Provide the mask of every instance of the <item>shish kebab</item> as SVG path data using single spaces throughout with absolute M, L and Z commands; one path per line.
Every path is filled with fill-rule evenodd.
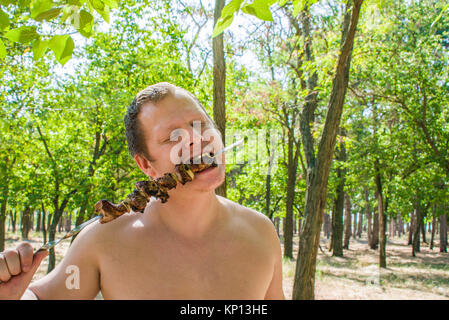
M 99 220 L 103 224 L 111 221 L 128 212 L 131 210 L 142 213 L 151 197 L 159 198 L 163 204 L 169 199 L 168 191 L 176 187 L 178 182 L 184 184 L 194 179 L 194 175 L 209 168 L 217 166 L 216 157 L 222 153 L 226 152 L 243 143 L 244 138 L 213 154 L 203 154 L 193 159 L 191 164 L 181 163 L 176 165 L 174 173 L 165 173 L 162 177 L 155 179 L 151 179 L 144 181 L 140 181 L 135 184 L 136 189 L 118 204 L 114 204 L 106 200 L 102 199 L 95 204 L 95 212 L 100 214 L 69 231 L 65 236 L 57 240 L 48 242 L 36 251 L 47 250 L 51 249 L 63 240 L 77 235 L 83 228 L 95 221 Z M 199 159 L 201 163 L 196 163 Z

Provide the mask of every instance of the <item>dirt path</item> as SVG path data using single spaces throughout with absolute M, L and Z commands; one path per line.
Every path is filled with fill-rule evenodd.
M 426 244 L 422 244 L 421 251 L 414 259 L 411 255 L 411 247 L 406 245 L 407 239 L 393 238 L 387 242 L 387 269 L 379 271 L 378 264 L 378 251 L 369 249 L 365 238 L 355 240 L 351 238 L 349 250 L 344 250 L 344 258 L 332 257 L 328 249 L 329 241 L 321 236 L 321 246 L 324 252 L 319 251 L 318 257 L 316 279 L 316 299 L 332 299 L 341 300 L 345 299 L 370 300 L 374 299 L 383 300 L 395 299 L 402 300 L 425 299 L 449 299 L 449 253 L 439 253 L 438 242 L 432 252 Z M 294 274 L 296 263 L 284 260 L 284 289 L 287 299 L 291 299 Z M 297 252 L 297 238 L 295 238 L 294 248 L 295 256 Z

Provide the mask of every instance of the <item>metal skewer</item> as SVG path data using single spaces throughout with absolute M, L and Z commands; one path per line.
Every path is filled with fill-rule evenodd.
M 102 215 L 99 215 L 77 226 L 73 229 L 64 235 L 64 237 L 60 238 L 60 239 L 48 242 L 41 247 L 36 251 L 36 253 L 43 250 L 48 250 L 54 247 L 58 244 L 63 240 L 74 236 L 78 234 L 83 228 L 102 217 Z
M 61 242 L 61 241 L 74 236 L 76 235 L 84 228 L 88 225 L 98 220 L 103 216 L 99 215 L 77 226 L 73 229 L 67 233 L 61 238 L 57 240 L 51 241 L 48 242 L 38 249 L 35 253 L 36 253 L 43 250 L 49 250 L 54 247 Z M 222 149 L 216 153 L 214 154 L 213 159 L 214 158 L 223 153 L 228 151 L 244 142 L 244 138 Z

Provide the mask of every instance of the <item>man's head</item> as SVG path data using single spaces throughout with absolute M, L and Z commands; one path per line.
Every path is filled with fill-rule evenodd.
M 164 82 L 152 85 L 139 92 L 129 107 L 124 119 L 129 152 L 145 174 L 154 178 L 162 175 L 167 172 L 173 171 L 175 163 L 173 163 L 173 151 L 181 156 L 181 145 L 184 150 L 190 150 L 190 156 L 195 156 L 203 151 L 207 146 L 217 151 L 223 147 L 219 132 L 216 128 L 214 122 L 208 115 L 205 109 L 194 95 L 182 88 Z M 199 180 L 207 180 L 216 187 L 220 184 L 217 180 L 224 179 L 224 166 L 219 166 L 214 177 L 211 172 L 198 175 Z M 183 132 L 184 134 L 181 140 L 174 138 L 176 132 Z

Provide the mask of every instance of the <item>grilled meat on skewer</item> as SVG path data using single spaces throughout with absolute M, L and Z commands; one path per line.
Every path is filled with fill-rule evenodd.
M 99 222 L 103 224 L 113 220 L 131 210 L 142 213 L 151 197 L 159 198 L 163 204 L 169 199 L 168 191 L 176 187 L 178 182 L 184 185 L 186 183 L 193 180 L 195 174 L 211 167 L 216 167 L 217 165 L 213 157 L 206 155 L 201 155 L 201 163 L 183 164 L 183 163 L 176 165 L 174 173 L 167 173 L 155 180 L 151 179 L 144 181 L 140 181 L 135 184 L 136 189 L 118 204 L 114 204 L 105 199 L 98 201 L 95 205 L 95 212 L 103 215 Z

